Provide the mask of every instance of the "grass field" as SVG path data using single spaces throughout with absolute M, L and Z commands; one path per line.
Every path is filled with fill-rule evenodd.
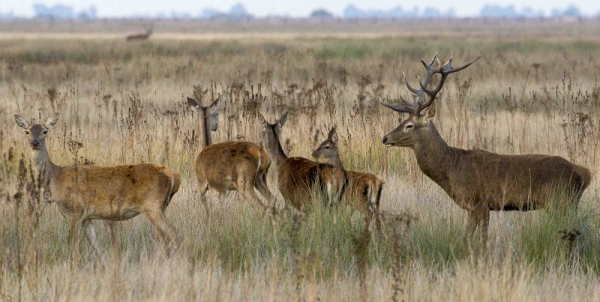
M 539 153 L 557 155 L 589 168 L 595 177 L 598 171 L 600 128 L 600 38 L 597 20 L 574 21 L 486 22 L 477 20 L 427 22 L 281 23 L 155 22 L 156 35 L 143 42 L 125 43 L 125 34 L 140 30 L 140 24 L 114 21 L 81 24 L 32 22 L 0 23 L 0 154 L 0 301 L 137 301 L 222 300 L 391 301 L 600 301 L 600 222 L 599 187 L 596 177 L 584 194 L 576 215 L 551 210 L 522 213 L 493 212 L 487 251 L 471 242 L 466 233 L 466 212 L 459 208 L 442 189 L 421 173 L 410 149 L 384 147 L 380 139 L 398 125 L 401 116 L 377 104 L 379 99 L 412 98 L 403 83 L 403 71 L 414 86 L 424 73 L 419 59 L 429 60 L 437 51 L 442 61 L 454 54 L 456 66 L 482 55 L 481 59 L 467 70 L 451 75 L 437 99 L 436 126 L 449 145 L 467 149 L 478 148 L 505 154 Z M 348 207 L 316 208 L 306 216 L 280 216 L 274 224 L 231 192 L 222 205 L 213 191 L 208 194 L 212 208 L 210 220 L 203 211 L 192 166 L 199 151 L 198 117 L 184 102 L 188 95 L 207 103 L 220 95 L 225 103 L 219 117 L 219 130 L 212 135 L 215 142 L 241 139 L 259 142 L 261 127 L 255 113 L 260 112 L 271 121 L 289 110 L 289 117 L 281 135 L 286 153 L 307 158 L 333 125 L 337 126 L 343 158 L 348 169 L 371 172 L 386 181 L 381 206 L 387 217 L 382 234 L 366 235 L 361 215 Z M 177 229 L 180 248 L 167 256 L 153 241 L 151 224 L 142 216 L 122 223 L 120 255 L 111 252 L 109 232 L 101 221 L 95 221 L 102 247 L 96 255 L 84 239 L 76 254 L 67 246 L 67 224 L 55 205 L 41 202 L 35 181 L 29 174 L 30 152 L 24 133 L 14 122 L 13 113 L 41 122 L 57 111 L 61 117 L 48 136 L 47 143 L 52 160 L 59 165 L 88 162 L 97 165 L 155 162 L 170 166 L 182 174 L 183 183 L 166 213 Z M 272 166 L 268 186 L 278 197 L 277 207 L 283 207 Z M 562 231 L 579 231 L 573 242 L 562 238 Z

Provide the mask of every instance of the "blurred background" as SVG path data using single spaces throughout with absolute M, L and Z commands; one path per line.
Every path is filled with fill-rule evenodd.
M 446 1 L 367 1 L 363 0 L 245 1 L 0 0 L 0 301 L 549 301 L 600 301 L 600 188 L 597 176 L 600 164 L 600 1 Z M 416 87 L 425 73 L 420 59 L 430 60 L 437 53 L 442 64 L 453 55 L 455 67 L 481 56 L 474 65 L 449 77 L 436 100 L 437 108 L 434 122 L 442 138 L 452 147 L 518 155 L 536 153 L 560 156 L 590 169 L 594 178 L 582 197 L 576 214 L 545 211 L 491 213 L 489 246 L 479 247 L 466 232 L 467 214 L 435 183 L 422 173 L 410 148 L 385 148 L 380 139 L 406 118 L 378 104 L 381 99 L 393 104 L 400 98 L 414 100 L 404 81 Z M 212 215 L 209 220 L 201 203 L 193 163 L 204 146 L 200 116 L 187 106 L 186 97 L 193 97 L 206 106 L 221 95 L 222 104 L 212 142 L 247 140 L 261 144 L 263 127 L 257 116 L 259 112 L 272 122 L 286 111 L 290 114 L 281 133 L 281 145 L 289 156 L 309 157 L 333 125 L 337 127 L 341 157 L 347 170 L 371 173 L 385 181 L 380 205 L 387 218 L 382 233 L 373 235 L 353 207 L 316 208 L 314 212 L 279 217 L 275 225 L 231 191 L 222 202 L 212 190 L 207 193 Z M 56 204 L 47 204 L 41 197 L 26 135 L 15 123 L 14 113 L 38 123 L 55 113 L 60 113 L 58 122 L 47 135 L 46 144 L 53 163 L 62 166 L 77 164 L 105 166 L 149 162 L 167 165 L 182 174 L 182 185 L 165 212 L 177 230 L 180 249 L 166 256 L 154 242 L 152 226 L 144 216 L 121 222 L 121 253 L 111 253 L 109 233 L 102 221 L 95 221 L 101 246 L 95 253 L 84 239 L 75 250 L 67 246 L 67 223 Z M 271 166 L 267 183 L 280 210 L 284 204 L 277 186 L 276 166 Z
M 174 19 L 231 19 L 290 18 L 328 18 L 345 19 L 368 18 L 511 18 L 587 18 L 600 16 L 600 4 L 595 1 L 580 0 L 567 2 L 555 0 L 547 1 L 537 0 L 515 1 L 502 0 L 490 1 L 473 1 L 461 0 L 444 3 L 432 0 L 421 1 L 415 0 L 396 1 L 392 0 L 373 1 L 359 0 L 333 0 L 326 3 L 317 0 L 297 1 L 257 0 L 227 0 L 216 3 L 212 1 L 160 1 L 156 0 L 144 1 L 130 1 L 108 0 L 104 1 L 84 0 L 41 1 L 37 0 L 4 2 L 0 8 L 0 19 L 59 19 L 82 20 L 122 18 Z

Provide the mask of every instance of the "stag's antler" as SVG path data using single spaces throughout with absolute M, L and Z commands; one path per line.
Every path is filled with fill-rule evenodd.
M 436 95 L 441 89 L 446 79 L 449 74 L 463 70 L 478 60 L 481 57 L 479 56 L 472 61 L 460 67 L 456 68 L 452 67 L 453 54 L 451 58 L 444 64 L 436 69 L 432 66 L 437 59 L 439 65 L 439 61 L 436 53 L 428 65 L 422 58 L 421 61 L 427 72 L 426 76 L 424 81 L 420 81 L 420 89 L 416 89 L 410 86 L 404 74 L 406 87 L 413 93 L 417 95 L 417 101 L 413 103 L 406 101 L 404 98 L 400 97 L 401 105 L 392 105 L 384 103 L 380 100 L 381 104 L 389 108 L 398 112 L 409 113 L 412 115 L 419 115 L 422 110 L 430 106 L 435 99 Z M 427 88 L 429 85 L 434 74 L 437 73 L 441 74 L 441 78 L 437 86 L 431 90 Z M 425 102 L 425 94 L 430 95 L 429 99 Z

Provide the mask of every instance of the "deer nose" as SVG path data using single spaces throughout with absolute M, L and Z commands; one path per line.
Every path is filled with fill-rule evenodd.
M 387 141 L 387 136 L 384 136 L 382 140 L 382 144 L 383 142 L 385 144 Z
M 31 141 L 31 146 L 34 147 L 39 147 L 40 143 L 39 140 L 35 139 Z

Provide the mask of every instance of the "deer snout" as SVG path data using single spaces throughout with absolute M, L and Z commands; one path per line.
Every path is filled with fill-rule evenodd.
M 391 147 L 389 146 L 394 146 L 396 145 L 389 136 L 389 134 L 385 136 L 382 139 L 382 143 L 386 146 Z
M 36 139 L 32 139 L 34 140 L 31 140 L 31 145 L 34 149 L 38 149 L 40 146 L 40 141 Z

